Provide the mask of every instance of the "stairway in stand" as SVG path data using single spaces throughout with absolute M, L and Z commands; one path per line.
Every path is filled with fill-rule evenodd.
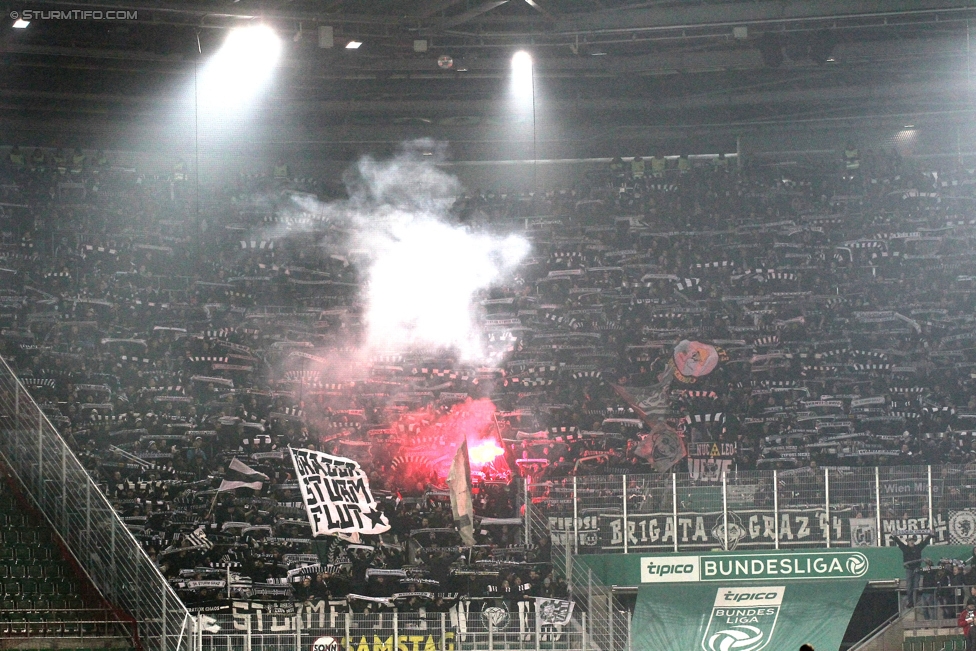
M 101 599 L 85 577 L 66 559 L 47 524 L 20 500 L 13 487 L 16 480 L 0 471 L 0 649 L 50 649 L 82 651 L 96 651 L 100 649 L 134 649 L 131 627 L 120 619 Z

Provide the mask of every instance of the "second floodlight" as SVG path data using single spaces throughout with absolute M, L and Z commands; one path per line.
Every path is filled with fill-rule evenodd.
M 512 58 L 512 86 L 513 94 L 517 97 L 531 98 L 533 91 L 533 63 L 531 55 L 525 51 L 517 51 Z

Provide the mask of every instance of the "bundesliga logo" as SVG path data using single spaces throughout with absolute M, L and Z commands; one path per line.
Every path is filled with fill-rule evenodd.
M 729 588 L 718 588 L 711 615 L 701 642 L 701 650 L 706 651 L 759 651 L 767 646 L 772 638 L 785 591 L 785 586 L 772 586 L 743 589 Z

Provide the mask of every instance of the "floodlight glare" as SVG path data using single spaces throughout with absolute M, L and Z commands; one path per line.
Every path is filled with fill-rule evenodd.
M 13 23 L 12 28 L 23 29 L 27 28 L 30 23 L 31 22 L 26 20 L 19 18 Z
M 269 78 L 281 54 L 282 46 L 280 39 L 271 28 L 265 25 L 255 25 L 231 30 L 221 48 L 202 70 L 199 82 L 199 91 L 204 105 L 221 105 L 234 106 L 254 94 Z
M 281 52 L 281 42 L 279 38 L 271 28 L 265 25 L 256 25 L 231 30 L 217 57 L 228 62 L 235 62 L 240 68 L 249 68 L 255 66 L 262 70 L 269 70 L 276 64 Z
M 516 97 L 531 98 L 533 90 L 533 64 L 531 56 L 528 52 L 522 51 L 518 51 L 513 55 L 512 62 L 512 87 L 513 93 Z
M 362 42 L 356 40 L 352 40 L 347 43 L 346 48 L 347 49 L 357 49 L 362 46 Z

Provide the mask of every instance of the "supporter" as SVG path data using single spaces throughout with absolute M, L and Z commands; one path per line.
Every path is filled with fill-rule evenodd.
M 976 603 L 969 602 L 963 611 L 959 613 L 957 624 L 963 629 L 963 634 L 966 641 L 966 651 L 976 651 L 976 621 Z
M 192 587 L 230 573 L 232 598 L 257 586 L 276 597 L 326 600 L 381 590 L 399 608 L 456 614 L 502 594 L 486 589 L 508 583 L 512 614 L 522 623 L 528 596 L 567 597 L 569 587 L 550 569 L 551 540 L 526 541 L 519 497 L 524 477 L 540 486 L 529 506 L 557 514 L 575 475 L 629 474 L 628 507 L 669 514 L 674 506 L 670 489 L 644 495 L 633 476 L 674 471 L 693 487 L 719 485 L 723 471 L 778 470 L 742 498 L 759 509 L 803 507 L 823 493 L 823 469 L 975 462 L 972 327 L 976 274 L 970 255 L 976 176 L 958 165 L 918 163 L 882 151 L 859 162 L 863 188 L 852 185 L 834 160 L 786 172 L 753 164 L 692 166 L 684 154 L 674 170 L 656 153 L 647 178 L 619 177 L 601 168 L 579 186 L 532 196 L 486 191 L 458 199 L 457 212 L 470 225 L 518 223 L 534 246 L 513 280 L 484 294 L 485 344 L 497 353 L 494 367 L 467 366 L 446 355 L 409 354 L 373 362 L 356 381 L 336 381 L 302 354 L 335 360 L 362 331 L 361 271 L 349 255 L 323 253 L 342 230 L 331 222 L 310 234 L 284 191 L 267 176 L 243 177 L 201 208 L 208 230 L 190 229 L 186 206 L 172 200 L 171 179 L 141 175 L 95 152 L 74 179 L 86 188 L 83 202 L 60 197 L 56 174 L 45 174 L 45 153 L 37 148 L 24 164 L 4 171 L 10 205 L 0 242 L 6 283 L 0 291 L 0 347 L 165 574 L 188 600 L 216 599 L 221 589 Z M 412 435 L 469 398 L 491 397 L 506 468 L 490 468 L 476 478 L 475 519 L 479 549 L 460 544 L 442 475 L 428 465 L 425 446 L 410 444 Z M 381 509 L 391 518 L 391 533 L 356 541 L 311 541 L 287 446 L 317 449 L 358 460 L 366 470 Z M 938 478 L 947 489 L 933 497 L 940 512 L 976 506 L 956 467 Z M 874 519 L 874 500 L 850 495 L 850 517 Z M 906 519 L 913 502 L 896 496 L 882 506 L 894 519 Z M 367 569 L 408 570 L 409 576 L 367 582 Z M 661 458 L 656 436 L 677 436 L 674 458 Z M 681 375 L 674 350 L 682 340 L 705 344 L 684 357 Z M 677 496 L 681 510 L 697 507 L 695 490 Z M 219 491 L 223 481 L 261 484 Z M 234 474 L 235 459 L 259 474 Z
M 902 552 L 904 565 L 906 572 L 906 590 L 907 606 L 913 609 L 919 591 L 921 576 L 920 570 L 922 563 L 922 552 L 932 539 L 931 532 L 922 537 L 920 542 L 916 544 L 914 533 L 909 535 L 905 542 L 895 535 L 889 535 L 890 539 L 897 545 Z

